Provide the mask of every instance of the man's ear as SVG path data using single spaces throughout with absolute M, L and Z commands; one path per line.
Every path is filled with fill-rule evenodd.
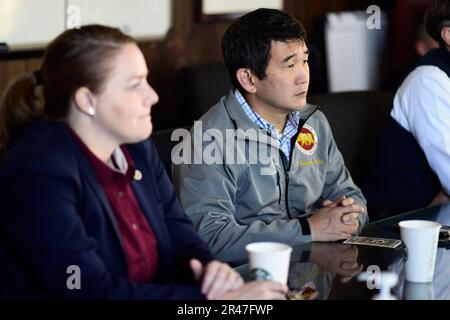
M 243 89 L 249 93 L 254 93 L 258 90 L 257 89 L 255 85 L 255 78 L 256 78 L 250 70 L 251 69 L 245 68 L 241 68 L 236 71 L 236 77 Z
M 92 117 L 95 113 L 96 106 L 97 100 L 95 96 L 92 92 L 91 90 L 86 87 L 81 87 L 76 90 L 74 98 L 76 107 L 76 108 L 83 113 Z
M 450 47 L 450 26 L 445 26 L 447 27 L 443 27 L 441 31 L 441 36 L 444 41 L 449 49 Z

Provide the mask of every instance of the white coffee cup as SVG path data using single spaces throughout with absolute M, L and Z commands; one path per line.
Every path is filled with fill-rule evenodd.
M 288 273 L 292 248 L 291 246 L 283 243 L 273 242 L 257 242 L 246 245 L 246 249 L 249 260 L 249 269 L 255 280 L 270 280 L 282 283 L 283 284 L 287 284 Z
M 420 283 L 431 282 L 433 281 L 439 233 L 441 226 L 439 223 L 423 220 L 409 220 L 399 222 L 401 238 L 406 248 L 405 251 L 405 278 L 407 281 Z

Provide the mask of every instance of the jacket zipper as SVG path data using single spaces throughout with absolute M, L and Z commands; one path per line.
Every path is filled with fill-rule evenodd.
M 284 174 L 285 176 L 285 207 L 289 218 L 292 219 L 292 217 L 289 208 L 289 204 L 288 200 L 289 200 L 288 194 L 289 182 L 289 175 L 287 165 L 287 158 L 281 150 L 280 149 L 280 154 L 282 161 Z
M 279 194 L 278 205 L 280 205 L 281 201 L 282 194 L 281 191 L 280 176 L 279 172 L 277 170 L 277 183 Z
M 306 122 L 319 108 L 320 107 L 316 107 L 308 116 L 306 119 L 304 119 L 300 120 L 299 126 L 297 132 L 294 136 L 296 140 L 292 139 L 291 144 L 290 157 L 288 162 L 287 158 L 281 150 L 280 149 L 280 154 L 282 159 L 284 172 L 285 174 L 285 198 L 286 204 L 285 202 L 286 211 L 288 215 L 289 218 L 292 219 L 292 216 L 289 207 L 289 199 L 288 190 L 290 181 L 289 172 L 292 163 L 293 153 L 295 146 L 295 144 L 294 144 L 297 139 L 299 134 L 300 134 L 301 130 Z

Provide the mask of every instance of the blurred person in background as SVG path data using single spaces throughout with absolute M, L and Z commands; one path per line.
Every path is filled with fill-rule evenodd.
M 450 0 L 435 0 L 425 14 L 425 24 L 428 34 L 439 43 L 439 48 L 433 49 L 420 59 L 415 68 L 406 78 L 396 93 L 390 117 L 369 160 L 369 170 L 363 188 L 371 212 L 379 218 L 431 205 L 440 204 L 450 200 L 450 67 Z

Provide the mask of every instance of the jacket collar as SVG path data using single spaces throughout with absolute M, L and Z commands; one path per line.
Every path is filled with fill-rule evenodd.
M 247 116 L 239 103 L 236 98 L 234 92 L 235 89 L 231 89 L 227 96 L 225 98 L 225 102 L 224 104 L 227 112 L 236 129 L 246 130 L 250 129 L 255 130 L 260 133 L 256 140 L 251 137 L 245 137 L 245 139 L 256 141 L 264 143 L 269 143 L 274 146 L 278 146 L 278 141 L 272 138 L 268 135 L 267 131 L 262 129 L 258 126 Z M 306 104 L 306 105 L 300 112 L 300 119 L 305 120 L 309 118 L 318 108 L 310 104 Z M 269 140 L 266 142 L 267 138 L 263 140 L 259 139 L 262 134 L 269 137 Z M 300 121 L 300 124 L 302 124 L 306 121 Z M 236 138 L 240 139 L 239 137 Z
M 225 99 L 225 107 L 231 119 L 235 125 L 236 129 L 241 129 L 246 130 L 250 129 L 257 130 L 261 129 L 246 115 L 241 106 L 237 100 L 234 94 L 234 89 L 231 89 Z

